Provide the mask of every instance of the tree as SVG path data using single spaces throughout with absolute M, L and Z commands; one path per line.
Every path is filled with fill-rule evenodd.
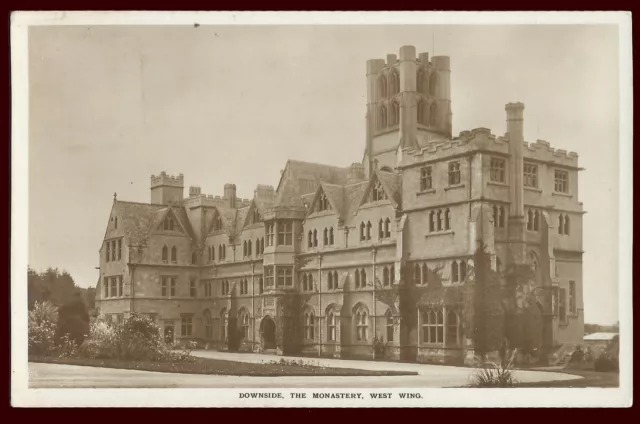
M 56 339 L 59 340 L 66 335 L 75 341 L 76 345 L 80 346 L 89 332 L 89 317 L 86 305 L 80 295 L 76 293 L 75 298 L 58 309 L 58 321 L 56 331 Z

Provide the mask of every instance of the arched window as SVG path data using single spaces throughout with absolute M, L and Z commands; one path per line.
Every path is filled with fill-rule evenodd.
M 429 110 L 429 126 L 434 127 L 436 126 L 437 118 L 437 107 L 436 103 L 431 103 Z
M 414 266 L 414 273 L 413 277 L 414 281 L 414 284 L 421 284 L 422 279 L 421 274 L 421 268 L 419 264 L 417 262 Z
M 385 237 L 388 238 L 390 237 L 390 220 L 388 217 L 385 221 Z
M 392 126 L 397 125 L 399 124 L 400 116 L 400 111 L 398 103 L 394 101 L 391 105 L 391 124 Z
M 451 212 L 449 208 L 445 209 L 445 230 L 449 230 L 450 228 L 450 222 Z
M 393 317 L 391 311 L 387 311 L 385 315 L 386 317 L 386 341 L 389 342 L 393 342 L 394 338 L 394 326 Z
M 360 241 L 364 241 L 366 239 L 365 234 L 365 228 L 366 226 L 364 222 L 361 222 L 360 227 Z
M 466 278 L 467 267 L 465 259 L 459 262 L 459 281 L 463 282 Z
M 302 291 L 306 291 L 307 289 L 307 274 L 303 274 L 302 279 Z
M 533 229 L 533 213 L 531 209 L 529 209 L 527 213 L 527 230 L 532 231 Z
M 416 88 L 418 93 L 423 93 L 424 91 L 424 77 L 425 73 L 423 68 L 418 68 L 417 72 L 416 81 Z
M 369 240 L 371 239 L 371 233 L 372 225 L 370 221 L 368 221 L 366 228 L 366 239 Z
M 356 339 L 358 341 L 368 341 L 368 312 L 361 304 L 357 309 L 355 315 Z
M 563 214 L 559 214 L 559 218 L 558 233 L 560 234 L 564 234 L 564 218 Z
M 333 274 L 333 289 L 338 289 L 338 275 L 337 271 L 334 271 Z
M 390 87 L 391 93 L 390 91 L 391 96 L 392 96 L 399 93 L 400 89 L 400 80 L 397 71 L 393 70 L 390 73 Z
M 498 209 L 498 208 L 495 204 L 493 207 L 493 215 L 494 227 L 497 227 L 499 222 Z
M 367 282 L 366 270 L 362 269 L 360 271 L 360 283 L 362 287 L 365 287 Z
M 192 252 L 192 264 L 197 264 L 197 254 L 194 250 L 194 252 Z
M 387 198 L 386 194 L 382 185 L 380 181 L 376 180 L 372 191 L 371 194 L 371 201 L 375 201 L 386 200 Z
M 324 228 L 323 235 L 323 245 L 326 246 L 329 244 L 328 235 L 328 229 L 326 228 Z
M 252 254 L 252 244 L 251 240 L 248 240 L 247 243 L 247 256 L 249 256 L 249 258 Z
M 162 260 L 163 262 L 167 262 L 168 260 L 168 248 L 165 244 L 162 249 Z
M 315 247 L 319 246 L 318 245 L 317 230 L 314 229 L 313 232 L 313 246 Z
M 243 257 L 246 257 L 247 255 L 247 244 L 246 239 L 243 243 Z
M 451 266 L 451 282 L 455 282 L 459 281 L 459 275 L 458 271 L 459 271 L 457 262 L 456 261 L 452 261 Z
M 171 250 L 171 261 L 173 262 L 177 262 L 177 249 L 174 245 Z
M 570 219 L 568 215 L 565 215 L 564 229 L 564 233 L 565 235 L 569 235 L 570 229 Z
M 390 282 L 393 284 L 395 281 L 395 266 L 393 265 L 391 265 L 390 270 Z
M 314 338 L 314 315 L 312 311 L 306 311 L 304 315 L 304 329 L 305 339 L 308 340 L 313 340 Z
M 379 110 L 378 119 L 378 128 L 381 129 L 385 129 L 387 126 L 387 108 L 383 105 L 381 105 Z
M 333 290 L 333 276 L 332 272 L 328 272 L 327 276 L 327 280 L 328 290 Z
M 205 310 L 203 314 L 203 318 L 205 327 L 205 338 L 210 339 L 212 338 L 212 333 L 213 335 L 212 328 L 212 322 L 211 315 L 209 311 L 210 310 Z
M 384 237 L 383 221 L 384 220 L 380 219 L 378 225 L 378 230 L 379 234 L 378 235 L 379 239 L 383 239 Z
M 355 283 L 355 288 L 359 288 L 360 286 L 360 273 L 358 269 L 357 270 L 356 268 L 354 277 Z
M 329 244 L 332 245 L 334 244 L 334 230 L 332 226 L 329 230 Z
M 388 286 L 390 282 L 389 275 L 389 269 L 385 266 L 383 269 L 383 284 L 384 286 Z
M 309 274 L 307 284 L 307 291 L 312 291 L 314 290 L 313 279 L 313 275 L 311 274 Z
M 428 276 L 429 270 L 426 264 L 423 264 L 422 267 L 422 284 L 427 284 L 428 282 Z
M 502 266 L 500 258 L 496 258 L 496 270 L 498 274 L 500 274 L 502 270 Z
M 260 277 L 259 282 L 259 293 L 262 294 L 264 290 L 264 282 L 263 277 Z
M 429 215 L 429 230 L 430 232 L 434 232 L 435 230 L 435 222 L 434 218 L 435 212 L 433 211 L 431 211 Z
M 385 76 L 386 75 L 380 75 L 378 79 L 379 98 L 386 98 L 387 96 L 387 80 Z
M 540 219 L 540 212 L 537 210 L 536 209 L 534 216 L 534 226 L 533 230 L 535 231 L 539 231 Z
M 313 247 L 313 235 L 311 229 L 308 233 L 308 247 L 311 248 Z
M 240 321 L 242 339 L 248 339 L 249 337 L 249 314 L 247 310 L 243 309 L 242 309 L 239 314 L 239 323 Z
M 320 195 L 318 206 L 318 210 L 320 211 L 331 210 L 331 205 L 325 193 L 323 191 Z
M 337 337 L 336 330 L 336 318 L 334 313 L 332 309 L 328 312 L 327 319 L 327 335 L 328 341 L 336 341 L 336 335 Z
M 425 125 L 427 124 L 427 120 L 425 118 L 426 111 L 425 104 L 423 100 L 419 100 L 417 104 L 417 122 L 420 124 Z
M 459 331 L 458 316 L 455 311 L 449 310 L 447 313 L 447 330 L 446 334 L 447 344 L 458 344 L 458 333 Z
M 437 230 L 440 231 L 442 230 L 442 212 L 443 211 L 439 210 L 437 212 Z
M 432 72 L 429 79 L 428 90 L 429 88 L 429 95 L 434 96 L 436 96 L 436 89 L 438 82 L 437 72 Z
M 505 210 L 504 206 L 500 206 L 499 211 L 499 226 L 502 228 L 504 228 L 505 224 Z

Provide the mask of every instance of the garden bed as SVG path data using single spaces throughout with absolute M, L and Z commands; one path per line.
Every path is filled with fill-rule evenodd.
M 128 361 L 115 359 L 65 358 L 38 356 L 29 356 L 29 362 L 60 364 L 134 370 L 174 373 L 223 375 L 268 377 L 287 376 L 390 376 L 417 375 L 417 372 L 364 370 L 340 368 L 331 368 L 309 365 L 304 363 L 288 361 L 269 363 L 250 363 L 194 357 L 188 361 L 177 362 Z

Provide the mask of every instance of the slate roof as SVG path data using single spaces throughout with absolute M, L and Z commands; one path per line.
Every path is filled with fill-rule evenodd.
M 148 204 L 133 202 L 127 202 L 116 200 L 114 207 L 116 212 L 123 226 L 125 234 L 131 244 L 145 244 L 148 239 L 150 230 L 160 214 L 162 214 L 162 209 L 166 209 L 166 206 Z
M 385 190 L 387 196 L 392 203 L 395 208 L 399 205 L 401 201 L 402 181 L 399 173 L 376 170 L 375 174 Z

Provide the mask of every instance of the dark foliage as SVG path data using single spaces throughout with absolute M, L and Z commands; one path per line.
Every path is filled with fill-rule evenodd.
M 60 340 L 63 336 L 68 335 L 75 342 L 77 346 L 81 345 L 85 338 L 89 332 L 89 315 L 85 304 L 78 293 L 73 300 L 65 304 L 58 309 L 58 319 L 56 331 L 56 339 Z

